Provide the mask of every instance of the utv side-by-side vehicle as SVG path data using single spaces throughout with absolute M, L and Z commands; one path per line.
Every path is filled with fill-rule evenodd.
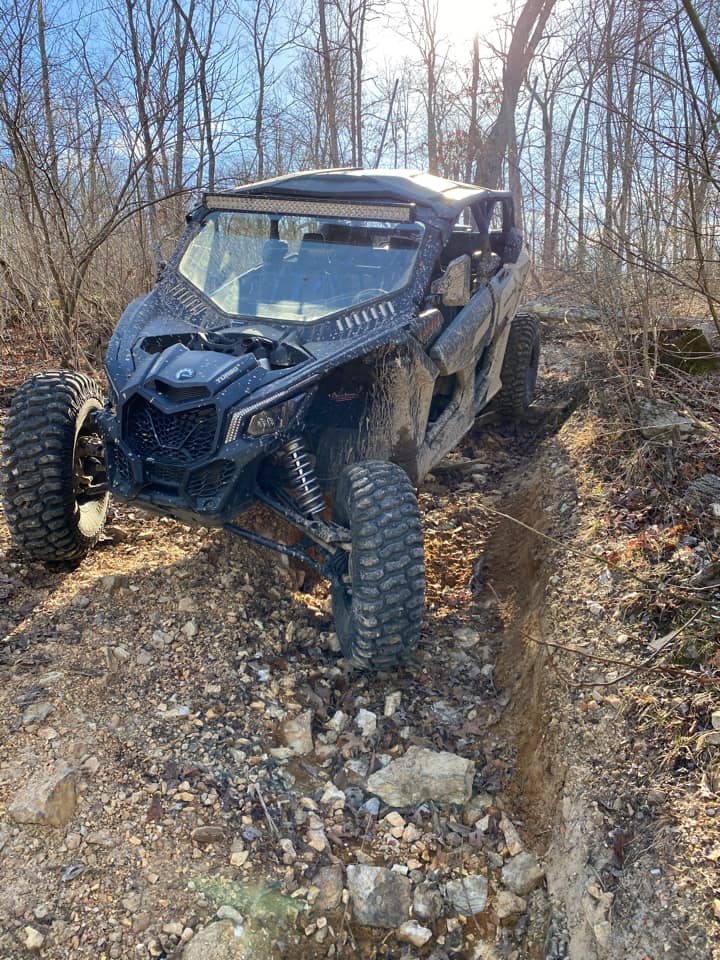
M 7 422 L 2 473 L 5 513 L 14 541 L 32 558 L 52 562 L 82 559 L 101 534 L 110 496 L 186 522 L 220 527 L 304 562 L 329 579 L 337 633 L 343 653 L 361 666 L 384 670 L 396 666 L 418 643 L 424 604 L 424 549 L 415 486 L 457 444 L 491 400 L 501 415 L 517 420 L 532 400 L 539 358 L 537 319 L 515 314 L 530 261 L 514 221 L 512 195 L 411 172 L 344 169 L 302 173 L 204 196 L 153 291 L 126 307 L 105 356 L 109 395 L 87 376 L 65 370 L 35 375 L 16 391 Z M 238 515 L 259 501 L 300 532 L 299 542 L 284 544 L 238 525 Z

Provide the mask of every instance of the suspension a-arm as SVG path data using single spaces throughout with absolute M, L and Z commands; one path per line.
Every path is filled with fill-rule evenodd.
M 225 529 L 234 534 L 253 543 L 260 545 L 297 560 L 314 570 L 322 576 L 334 583 L 342 583 L 342 579 L 347 569 L 347 560 L 351 539 L 350 531 L 334 523 L 304 516 L 293 506 L 291 498 L 286 495 L 281 488 L 271 494 L 260 490 L 256 491 L 258 500 L 282 518 L 305 533 L 310 542 L 306 541 L 308 547 L 312 546 L 322 557 L 321 563 L 309 554 L 303 543 L 295 546 L 289 546 L 232 523 L 225 524 Z

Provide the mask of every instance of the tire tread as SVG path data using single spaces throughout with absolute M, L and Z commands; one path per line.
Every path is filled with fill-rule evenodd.
M 424 609 L 424 552 L 422 524 L 414 490 L 406 473 L 397 464 L 381 461 L 367 461 L 347 466 L 340 477 L 336 498 L 336 518 L 351 529 L 353 536 L 353 588 L 351 600 L 339 585 L 332 588 L 338 636 L 344 654 L 361 667 L 389 671 L 396 669 L 414 650 L 418 642 Z
M 6 519 L 14 541 L 29 557 L 49 562 L 72 561 L 83 558 L 97 540 L 102 530 L 102 521 L 93 536 L 80 530 L 73 488 L 73 456 L 77 418 L 82 407 L 90 398 L 102 405 L 103 395 L 97 383 L 85 374 L 67 371 L 50 371 L 35 375 L 20 386 L 12 401 L 5 428 L 0 469 L 0 487 Z
M 501 372 L 502 387 L 495 398 L 495 406 L 502 418 L 511 421 L 517 421 L 525 415 L 529 404 L 526 394 L 526 380 L 533 352 L 536 348 L 539 356 L 540 343 L 539 320 L 534 314 L 518 314 L 512 320 Z

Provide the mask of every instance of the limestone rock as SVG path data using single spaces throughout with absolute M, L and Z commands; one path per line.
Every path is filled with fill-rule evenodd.
M 210 924 L 198 932 L 184 949 L 182 956 L 184 960 L 237 960 L 244 952 L 242 943 L 238 937 L 236 923 L 226 919 Z
M 326 727 L 337 734 L 342 733 L 346 726 L 348 721 L 348 716 L 342 710 L 337 710 L 331 719 L 326 723 Z
M 43 935 L 32 926 L 26 926 L 23 931 L 24 935 L 24 944 L 27 950 L 34 952 L 38 951 L 42 948 L 45 939 Z
M 393 691 L 385 695 L 383 716 L 387 718 L 391 717 L 396 713 L 400 706 L 402 701 L 402 691 Z
M 24 725 L 29 725 L 38 722 L 43 722 L 54 710 L 52 703 L 45 701 L 38 701 L 29 705 L 22 714 L 22 721 Z
M 325 788 L 319 802 L 324 805 L 331 805 L 335 807 L 343 808 L 345 804 L 346 796 L 345 792 L 336 787 L 334 783 L 330 781 Z
M 471 827 L 484 817 L 487 809 L 492 806 L 494 802 L 492 796 L 487 793 L 481 793 L 473 797 L 464 808 L 463 813 L 463 823 L 467 826 Z
M 375 735 L 377 728 L 377 716 L 374 712 L 361 708 L 358 713 L 355 719 L 355 723 L 364 738 L 368 738 Z
M 291 840 L 287 838 L 279 840 L 279 845 L 283 851 L 282 856 L 283 863 L 287 865 L 292 865 L 297 859 L 297 854 L 294 846 Z
M 471 875 L 446 883 L 446 898 L 457 912 L 466 916 L 471 916 L 484 910 L 487 904 L 488 882 L 486 877 L 482 875 Z
M 437 752 L 424 748 L 413 746 L 400 758 L 391 762 L 368 778 L 367 789 L 381 797 L 384 802 L 393 806 L 406 806 L 430 800 L 439 803 L 464 803 L 470 798 L 475 770 L 474 762 L 448 752 Z
M 495 911 L 499 919 L 503 919 L 521 914 L 525 912 L 527 905 L 526 901 L 508 890 L 501 890 L 497 896 L 495 906 Z
M 314 748 L 311 728 L 312 720 L 312 711 L 306 710 L 294 717 L 285 720 L 282 726 L 282 736 L 287 747 L 296 755 L 304 755 L 312 753 Z
M 544 871 L 533 854 L 526 852 L 522 852 L 507 861 L 502 870 L 502 883 L 518 896 L 525 896 L 540 884 L 544 876 Z
M 422 926 L 414 921 L 406 921 L 397 931 L 396 935 L 398 940 L 412 944 L 413 946 L 420 947 L 424 946 L 432 937 L 432 931 Z
M 508 851 L 512 857 L 523 851 L 523 845 L 521 841 L 517 830 L 512 822 L 505 817 L 500 820 L 500 829 L 503 833 Z
M 75 773 L 65 762 L 57 762 L 50 772 L 42 771 L 32 778 L 24 788 L 19 791 L 8 808 L 8 814 L 16 823 L 28 823 L 49 826 L 60 826 L 66 824 L 74 814 L 77 800 Z
M 354 919 L 357 923 L 368 926 L 387 928 L 397 928 L 408 919 L 412 900 L 412 885 L 410 880 L 398 873 L 385 868 L 359 864 L 352 864 L 347 867 L 347 879 Z
M 220 920 L 228 920 L 232 922 L 237 926 L 243 923 L 244 919 L 240 912 L 230 905 L 225 904 L 221 906 L 217 911 L 217 918 Z
M 694 429 L 693 421 L 677 412 L 672 405 L 666 401 L 643 399 L 638 402 L 637 409 L 638 423 L 641 435 L 646 439 L 670 438 L 676 432 L 681 435 L 691 433 Z
M 222 826 L 218 825 L 203 825 L 193 829 L 191 836 L 192 840 L 200 844 L 208 844 L 222 841 L 225 837 L 225 832 Z
M 329 866 L 323 867 L 318 870 L 312 882 L 319 889 L 319 893 L 313 904 L 314 911 L 318 914 L 324 914 L 338 909 L 341 905 L 343 886 L 343 870 L 341 865 L 336 864 Z

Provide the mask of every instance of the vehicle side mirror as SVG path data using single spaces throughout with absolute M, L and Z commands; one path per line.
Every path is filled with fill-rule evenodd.
M 433 285 L 433 293 L 440 296 L 443 306 L 463 306 L 468 303 L 471 293 L 471 265 L 470 256 L 466 254 L 456 258 L 449 263 L 443 274 Z

